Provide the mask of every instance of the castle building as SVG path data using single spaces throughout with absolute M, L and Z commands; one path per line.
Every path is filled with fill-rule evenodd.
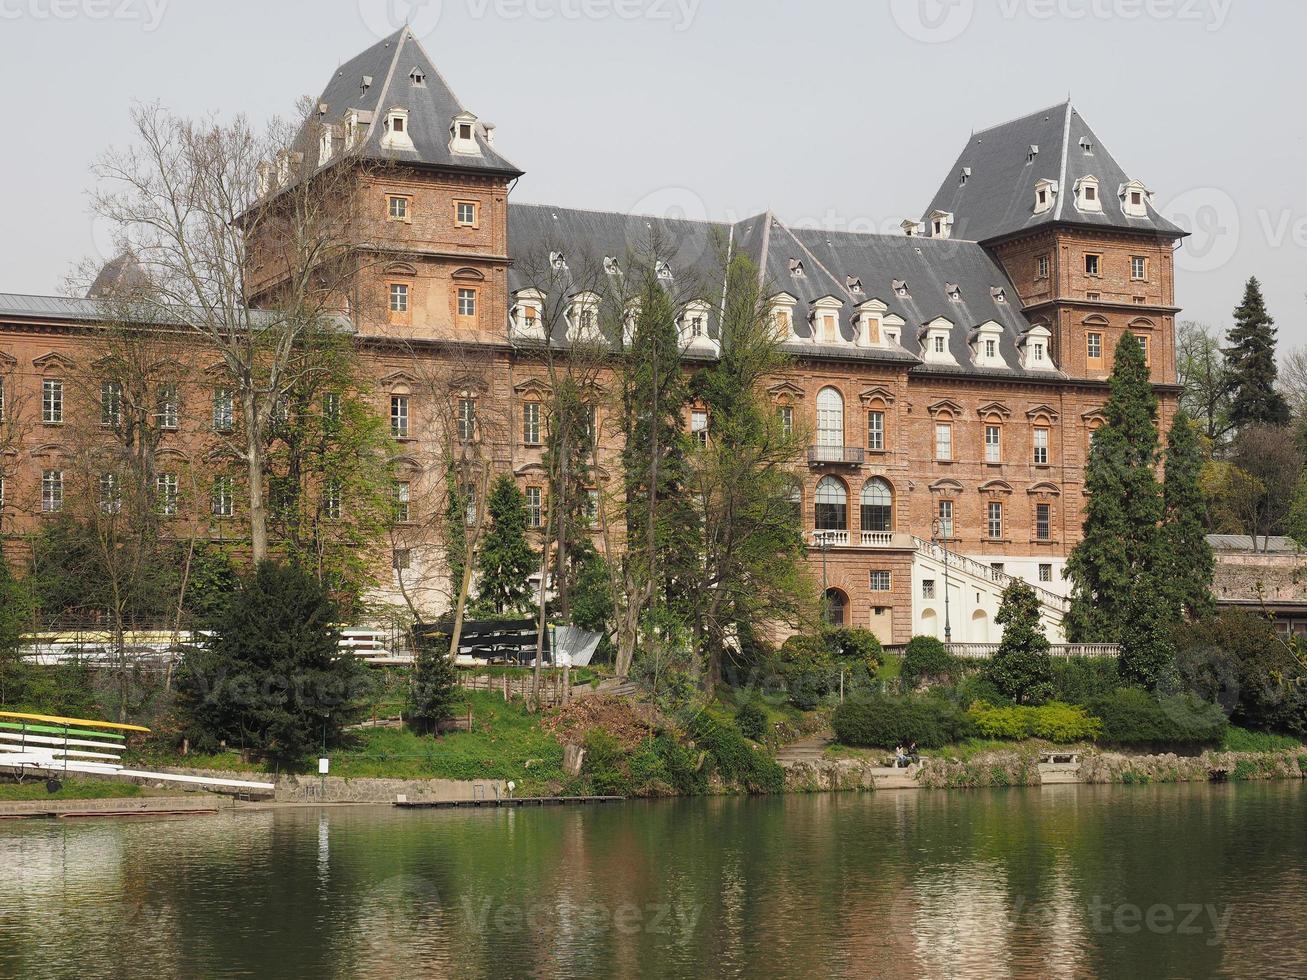
M 746 253 L 759 268 L 790 366 L 766 388 L 783 420 L 811 436 L 796 484 L 814 574 L 824 585 L 831 620 L 872 629 L 886 643 L 924 632 L 968 643 L 996 642 L 998 598 L 1010 575 L 1038 587 L 1051 636 L 1061 640 L 1065 558 L 1081 534 L 1086 456 L 1105 401 L 1114 347 L 1127 331 L 1141 341 L 1161 400 L 1161 427 L 1176 409 L 1173 252 L 1184 232 L 1154 211 L 1150 188 L 1121 167 L 1069 102 L 972 133 L 919 219 L 906 219 L 898 236 L 792 228 L 769 211 L 730 224 L 509 202 L 520 169 L 499 152 L 494 129 L 461 104 L 415 37 L 404 28 L 341 66 L 320 95 L 318 129 L 303 151 L 321 167 L 372 160 L 385 166 L 358 169 L 357 247 L 373 256 L 364 273 L 382 306 L 354 317 L 355 335 L 399 442 L 403 499 L 442 479 L 428 465 L 442 438 L 422 378 L 472 356 L 483 366 L 477 382 L 457 391 L 458 439 L 479 442 L 496 470 L 516 473 L 535 519 L 543 491 L 540 350 L 565 352 L 578 339 L 605 340 L 583 269 L 621 277 L 624 258 L 652 239 L 663 244 L 658 275 L 696 285 L 678 318 L 687 363 L 710 361 L 718 355 L 721 251 Z M 41 423 L 9 456 L 0 530 L 19 535 L 56 507 L 62 417 L 51 402 L 100 314 L 97 300 L 0 295 L 0 369 L 7 398 L 19 393 L 42 405 Z M 430 604 L 439 605 L 443 570 L 429 529 L 416 520 L 394 540 L 393 575 L 429 585 Z M 190 380 L 198 416 L 177 424 L 178 453 L 188 434 L 215 426 L 222 382 L 200 373 Z M 696 433 L 710 426 L 697 412 L 686 423 Z M 552 296 L 533 272 L 544 263 Z

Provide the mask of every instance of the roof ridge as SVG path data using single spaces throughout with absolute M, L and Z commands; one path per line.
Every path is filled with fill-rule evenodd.
M 1061 220 L 1066 197 L 1066 179 L 1068 163 L 1069 141 L 1071 119 L 1073 112 L 1069 98 L 1065 105 L 1065 114 L 1063 124 L 1063 134 L 1060 159 L 1059 179 L 1056 194 L 1057 202 L 1053 220 Z
M 398 38 L 388 71 L 377 97 L 377 104 L 363 142 L 371 140 L 376 128 L 378 121 L 385 113 L 385 97 L 388 92 L 393 79 L 400 52 L 402 48 L 405 32 L 409 30 L 406 23 L 392 37 Z
M 514 201 L 509 203 L 509 207 L 527 207 L 579 212 L 634 218 L 646 218 L 665 221 L 679 221 L 705 225 L 730 227 L 739 222 L 689 217 L 679 218 L 643 213 L 555 204 L 544 202 L 534 202 Z
M 973 129 L 972 136 L 984 134 L 1008 125 L 1061 108 L 1071 106 L 1071 101 L 1069 98 L 1042 108 L 1013 117 L 980 129 Z
M 829 270 L 813 252 L 794 233 L 787 224 L 778 220 L 777 222 L 795 243 L 813 262 L 826 276 L 851 302 L 855 299 L 847 284 L 843 282 Z
M 420 39 L 410 31 L 408 39 L 412 41 L 437 78 L 449 94 L 460 111 L 468 111 L 465 105 L 453 90 L 435 62 L 422 44 Z

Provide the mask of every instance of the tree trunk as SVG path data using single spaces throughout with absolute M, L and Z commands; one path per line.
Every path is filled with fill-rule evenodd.
M 242 395 L 246 429 L 246 453 L 249 506 L 249 522 L 252 560 L 256 564 L 266 559 L 268 547 L 267 528 L 267 516 L 265 500 L 265 480 L 264 449 L 262 443 L 262 427 L 258 414 L 258 408 L 253 391 L 247 389 Z

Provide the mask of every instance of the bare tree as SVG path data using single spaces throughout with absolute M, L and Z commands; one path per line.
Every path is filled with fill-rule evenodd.
M 354 308 L 359 260 L 350 235 L 359 164 L 345 156 L 330 162 L 317 160 L 308 138 L 310 123 L 291 127 L 277 122 L 259 134 L 244 117 L 183 119 L 154 104 L 133 109 L 134 147 L 106 152 L 94 169 L 101 182 L 92 205 L 133 248 L 148 277 L 132 297 L 134 320 L 175 325 L 203 340 L 225 366 L 234 384 L 240 420 L 229 446 L 245 470 L 251 552 L 257 562 L 268 555 L 267 464 L 268 430 L 279 402 L 295 387 L 305 366 L 298 355 L 310 331 Z
M 1182 320 L 1178 328 L 1176 360 L 1182 407 L 1200 426 L 1209 443 L 1219 447 L 1233 429 L 1229 419 L 1230 384 L 1219 332 L 1208 324 Z

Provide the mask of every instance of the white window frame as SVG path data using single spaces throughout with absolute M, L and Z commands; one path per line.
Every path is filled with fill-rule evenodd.
M 410 289 L 407 283 L 391 283 L 389 290 L 389 307 L 391 313 L 408 313 L 410 308 Z
M 868 581 L 869 591 L 876 592 L 888 592 L 892 590 L 892 571 L 883 569 L 874 569 L 869 572 L 869 577 Z
M 213 414 L 212 421 L 214 430 L 218 432 L 231 432 L 234 428 L 234 398 L 232 388 L 215 388 L 213 394 Z
M 458 315 L 464 317 L 476 317 L 476 289 L 465 287 L 459 287 L 457 293 L 457 307 Z
M 395 506 L 395 519 L 397 523 L 409 523 L 411 518 L 410 512 L 411 486 L 408 481 L 395 481 L 392 494 Z
M 935 460 L 950 461 L 954 458 L 952 452 L 953 446 L 953 423 L 940 421 L 935 423 Z
M 529 486 L 525 488 L 524 494 L 528 519 L 527 524 L 530 529 L 540 529 L 543 525 L 543 489 L 538 486 Z
M 156 496 L 159 513 L 163 516 L 176 516 L 178 505 L 179 482 L 177 473 L 167 472 L 156 475 Z
M 62 510 L 64 499 L 64 471 L 60 469 L 46 469 L 42 471 L 41 484 L 41 513 L 57 513 Z
M 219 476 L 214 481 L 211 493 L 211 512 L 214 517 L 225 518 L 232 517 L 234 512 L 234 498 L 231 478 L 227 476 Z
M 1046 426 L 1035 426 L 1032 435 L 1033 457 L 1033 464 L 1038 465 L 1047 465 L 1049 461 L 1049 453 L 1051 441 L 1050 428 Z
M 984 428 L 985 458 L 987 463 L 1002 463 L 1001 444 L 1001 428 L 998 424 L 987 423 Z
M 402 393 L 393 393 L 390 398 L 390 409 L 391 431 L 392 437 L 399 439 L 409 439 L 410 427 L 410 395 Z
M 541 403 L 537 401 L 527 401 L 522 404 L 523 434 L 523 444 L 530 446 L 541 445 Z
M 987 537 L 992 540 L 1001 540 L 1003 535 L 1003 506 L 1001 501 L 989 501 L 986 507 L 986 525 Z
M 868 449 L 872 451 L 883 451 L 885 447 L 885 411 L 878 409 L 869 409 L 867 413 Z
M 64 422 L 64 397 L 63 380 L 59 378 L 45 378 L 42 385 L 42 423 L 49 425 L 58 425 Z
M 940 530 L 940 537 L 946 539 L 954 538 L 954 504 L 952 500 L 945 499 L 938 501 L 936 512 Z

